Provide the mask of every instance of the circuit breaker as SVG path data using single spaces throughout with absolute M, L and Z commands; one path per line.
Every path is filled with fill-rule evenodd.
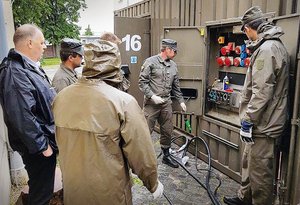
M 206 98 L 205 113 L 206 115 L 231 124 L 239 125 L 239 118 L 238 114 L 240 103 L 241 92 L 244 82 L 247 70 L 250 63 L 251 51 L 246 48 L 245 41 L 247 37 L 240 29 L 239 22 L 230 22 L 228 23 L 215 23 L 207 26 L 207 38 L 208 42 L 207 47 L 207 61 L 208 63 L 206 73 L 207 71 L 206 90 Z

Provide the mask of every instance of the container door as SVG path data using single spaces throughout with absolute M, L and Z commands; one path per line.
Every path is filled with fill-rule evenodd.
M 299 95 L 300 90 L 296 88 L 297 84 L 299 87 L 299 82 L 300 78 L 297 75 L 297 71 L 299 74 L 300 62 L 300 43 L 300 17 L 299 13 L 296 14 L 280 17 L 273 19 L 274 24 L 281 27 L 285 34 L 280 38 L 287 49 L 290 56 L 290 80 L 289 84 L 290 88 L 290 95 L 293 97 L 291 101 L 294 104 L 289 107 L 298 109 L 297 117 L 290 114 L 290 116 L 296 118 L 294 119 L 299 119 L 299 99 L 294 98 Z M 299 204 L 300 202 L 299 193 L 300 195 L 300 186 L 299 182 L 300 178 L 300 141 L 296 139 L 299 138 L 299 125 L 298 127 L 295 138 L 287 139 L 291 136 L 284 136 L 284 139 L 282 143 L 285 148 L 282 154 L 281 163 L 282 163 L 278 171 L 279 175 L 281 172 L 281 182 L 286 182 L 285 175 L 287 171 L 292 173 L 291 182 L 290 192 L 290 196 L 286 195 L 284 199 L 284 203 L 291 204 Z M 288 160 L 293 158 L 293 166 L 291 170 L 287 170 L 288 164 Z M 288 154 L 292 152 L 287 148 L 294 149 L 293 156 L 288 156 Z M 299 93 L 295 94 L 295 89 Z M 287 144 L 291 141 L 291 145 Z
M 178 44 L 178 52 L 174 60 L 177 64 L 179 73 L 180 83 L 181 89 L 186 102 L 187 108 L 187 113 L 192 113 L 196 115 L 203 115 L 203 85 L 205 77 L 204 72 L 205 68 L 204 66 L 205 52 L 206 50 L 204 42 L 204 35 L 205 31 L 204 28 L 194 27 L 171 27 L 169 28 L 164 28 L 164 38 L 170 38 L 176 40 Z M 180 110 L 178 103 L 174 102 L 174 110 Z
M 135 18 L 119 17 L 114 17 L 114 33 L 123 41 L 119 47 L 121 54 L 123 69 L 127 78 L 130 82 L 130 86 L 128 92 L 136 98 L 140 106 L 142 107 L 143 99 L 143 93 L 139 89 L 138 84 L 138 80 L 141 67 L 144 60 L 150 56 L 150 19 Z

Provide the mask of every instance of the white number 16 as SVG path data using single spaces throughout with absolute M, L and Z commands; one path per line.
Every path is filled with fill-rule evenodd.
M 130 38 L 130 34 L 127 34 L 126 36 L 122 38 L 122 42 L 126 41 L 126 51 L 130 51 L 130 47 L 133 51 L 139 51 L 141 49 L 142 45 L 140 41 L 141 40 L 141 36 L 139 35 L 134 35 L 131 37 Z

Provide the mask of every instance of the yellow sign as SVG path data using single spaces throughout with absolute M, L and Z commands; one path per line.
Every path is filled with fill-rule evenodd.
M 225 37 L 223 36 L 219 36 L 218 39 L 218 43 L 220 44 L 224 44 L 225 42 Z
M 205 30 L 206 29 L 202 28 L 200 30 L 200 35 L 203 36 L 205 35 Z

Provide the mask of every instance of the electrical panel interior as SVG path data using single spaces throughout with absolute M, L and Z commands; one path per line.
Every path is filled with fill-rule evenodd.
M 223 24 L 207 27 L 208 41 L 208 57 L 206 93 L 206 106 L 205 113 L 209 116 L 235 125 L 239 125 L 239 118 L 238 114 L 240 102 L 240 97 L 246 74 L 250 62 L 251 52 L 246 48 L 245 41 L 248 37 L 240 31 L 240 27 L 233 24 L 224 25 Z

